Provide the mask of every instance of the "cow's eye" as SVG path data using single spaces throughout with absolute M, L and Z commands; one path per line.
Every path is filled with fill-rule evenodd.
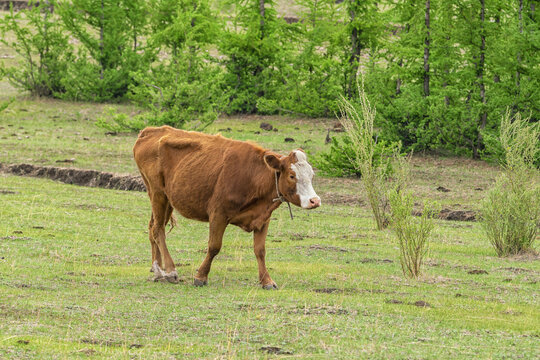
M 295 176 L 294 175 L 290 175 L 290 179 L 294 180 L 295 178 Z

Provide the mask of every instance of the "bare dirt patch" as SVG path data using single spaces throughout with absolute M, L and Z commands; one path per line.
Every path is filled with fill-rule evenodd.
M 418 307 L 430 307 L 432 306 L 428 303 L 422 300 L 418 300 L 420 301 L 417 301 L 413 303 L 410 304 Z
M 322 245 L 318 244 L 313 244 L 306 248 L 309 250 L 318 250 L 325 251 L 344 252 L 349 252 L 349 249 L 339 247 Z M 301 246 L 298 246 L 296 247 L 300 249 L 304 247 Z
M 343 194 L 328 192 L 321 195 L 322 200 L 325 204 L 338 205 L 365 205 L 364 200 L 359 196 L 355 195 Z
M 489 273 L 485 270 L 479 269 L 476 269 L 468 271 L 468 274 L 476 275 L 487 274 Z
M 18 192 L 10 190 L 0 189 L 0 195 L 7 195 L 14 194 L 18 194 Z
M 445 208 L 440 211 L 436 218 L 443 220 L 460 221 L 468 222 L 477 220 L 477 216 L 475 211 L 467 210 L 454 210 Z M 412 215 L 418 216 L 422 216 L 422 211 L 414 211 Z
M 361 263 L 393 263 L 393 261 L 389 259 L 381 259 L 369 258 L 365 258 L 358 261 Z
M 69 184 L 92 187 L 97 187 L 109 189 L 140 191 L 146 191 L 144 184 L 140 176 L 122 175 L 92 170 L 46 166 L 38 166 L 30 164 L 22 164 L 6 165 L 0 164 L 0 171 L 6 173 L 22 176 L 27 176 L 50 179 Z
M 350 311 L 342 308 L 338 306 L 326 306 L 322 306 L 308 307 L 299 307 L 291 309 L 288 313 L 289 314 L 313 315 L 356 315 L 357 311 Z
M 332 288 L 322 288 L 320 289 L 314 289 L 313 291 L 317 293 L 324 293 L 328 294 L 335 293 L 342 293 L 343 291 L 342 289 Z
M 82 343 L 94 345 L 111 347 L 120 346 L 121 344 L 117 342 L 114 342 L 110 340 L 106 340 L 86 339 L 82 339 L 81 342 Z
M 5 11 L 9 11 L 10 9 L 10 5 L 12 5 L 14 11 L 18 11 L 22 9 L 26 9 L 30 7 L 29 2 L 28 0 L 0 0 L 0 10 Z M 35 2 L 35 6 L 39 6 L 39 2 Z M 21 109 L 21 111 L 28 111 L 25 109 Z
M 265 352 L 269 354 L 280 355 L 292 355 L 293 353 L 289 351 L 286 351 L 279 347 L 275 346 L 264 346 L 259 349 L 259 350 L 263 352 Z

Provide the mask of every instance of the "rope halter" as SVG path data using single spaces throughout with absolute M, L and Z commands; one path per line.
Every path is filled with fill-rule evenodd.
M 277 198 L 275 198 L 274 197 L 273 202 L 277 202 L 278 201 L 287 203 L 291 219 L 292 220 L 294 219 L 293 216 L 291 207 L 289 201 L 287 201 L 279 191 L 278 182 L 278 172 L 276 171 L 273 173 L 275 174 L 275 178 L 276 188 Z

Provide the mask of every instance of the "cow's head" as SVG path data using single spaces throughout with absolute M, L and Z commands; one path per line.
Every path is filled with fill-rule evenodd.
M 312 185 L 312 180 L 314 173 L 312 168 L 307 161 L 307 157 L 303 150 L 299 149 L 293 151 L 287 156 L 280 156 L 272 153 L 264 155 L 264 160 L 268 167 L 278 172 L 279 176 L 278 184 L 279 192 L 286 200 L 296 205 L 306 209 L 312 209 L 321 206 L 321 199 L 315 192 Z

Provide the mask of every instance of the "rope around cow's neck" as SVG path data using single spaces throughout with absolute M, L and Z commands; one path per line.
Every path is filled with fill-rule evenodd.
M 275 198 L 274 197 L 273 202 L 275 202 L 279 201 L 287 203 L 289 209 L 291 220 L 293 220 L 293 216 L 291 207 L 289 201 L 288 201 L 280 194 L 278 184 L 278 176 L 277 171 L 274 172 L 275 176 L 276 188 L 277 198 Z

